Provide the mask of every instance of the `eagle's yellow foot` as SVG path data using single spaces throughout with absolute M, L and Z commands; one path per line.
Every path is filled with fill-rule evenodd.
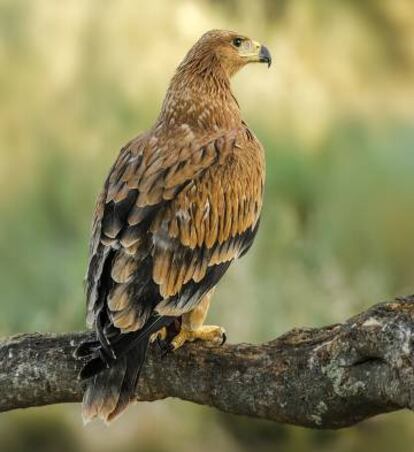
M 225 343 L 226 339 L 226 334 L 224 328 L 219 326 L 209 325 L 203 325 L 196 329 L 189 329 L 182 327 L 180 331 L 172 340 L 170 344 L 170 350 L 175 351 L 187 342 L 192 342 L 196 340 L 200 340 L 212 343 L 213 344 L 221 345 Z
M 161 329 L 154 333 L 150 336 L 150 342 L 151 344 L 157 341 L 164 341 L 167 337 L 167 329 L 166 327 L 162 327 Z

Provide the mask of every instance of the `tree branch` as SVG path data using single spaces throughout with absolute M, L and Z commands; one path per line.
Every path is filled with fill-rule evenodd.
M 173 397 L 215 407 L 223 411 L 267 419 L 279 422 L 318 428 L 338 428 L 351 425 L 376 414 L 407 408 L 414 409 L 414 376 L 413 349 L 414 327 L 414 296 L 377 305 L 341 324 L 318 329 L 295 329 L 273 341 L 260 345 L 243 344 L 214 347 L 199 343 L 187 345 L 175 353 L 161 357 L 155 345 L 151 348 L 137 391 L 139 399 L 149 401 Z M 83 390 L 77 378 L 81 363 L 73 358 L 73 352 L 80 342 L 93 336 L 91 332 L 61 335 L 26 334 L 7 338 L 0 342 L 0 411 L 65 402 L 80 402 Z

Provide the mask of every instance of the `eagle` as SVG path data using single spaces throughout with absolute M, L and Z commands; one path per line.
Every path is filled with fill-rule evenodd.
M 239 105 L 230 87 L 230 78 L 247 64 L 255 62 L 271 64 L 271 55 L 266 47 L 241 34 L 231 31 L 213 30 L 204 34 L 187 53 L 171 80 L 158 118 L 150 129 L 133 139 L 122 148 L 106 179 L 94 211 L 90 244 L 90 255 L 86 278 L 87 324 L 95 330 L 96 338 L 81 344 L 75 353 L 84 363 L 79 376 L 86 386 L 81 413 L 86 422 L 96 417 L 108 422 L 119 416 L 132 401 L 149 344 L 157 340 L 164 352 L 174 351 L 187 342 L 200 340 L 222 345 L 226 337 L 223 327 L 204 324 L 214 288 L 234 260 L 244 255 L 251 246 L 258 229 L 264 189 L 265 163 L 263 147 L 252 131 L 242 119 Z

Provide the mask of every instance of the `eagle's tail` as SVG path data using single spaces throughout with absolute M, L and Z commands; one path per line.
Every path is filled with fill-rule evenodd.
M 134 399 L 135 388 L 145 359 L 146 350 L 148 345 L 148 339 L 142 341 L 136 346 L 124 355 L 119 358 L 108 368 L 100 372 L 89 379 L 82 403 L 82 416 L 85 423 L 86 423 L 97 417 L 107 422 L 109 422 L 121 414 Z
M 136 332 L 119 335 L 111 344 L 112 357 L 107 355 L 108 343 L 104 346 L 98 341 L 83 342 L 76 351 L 76 356 L 80 358 L 90 358 L 80 372 L 80 378 L 86 381 L 86 388 L 83 399 L 82 408 L 82 416 L 85 423 L 87 423 L 95 418 L 100 418 L 106 422 L 110 422 L 120 415 L 135 398 L 135 390 L 145 359 L 151 334 L 170 324 L 172 317 L 162 317 L 158 316 L 149 320 L 143 328 Z

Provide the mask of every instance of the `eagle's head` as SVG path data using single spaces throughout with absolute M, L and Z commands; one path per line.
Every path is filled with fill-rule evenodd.
M 270 68 L 271 62 L 271 56 L 269 51 L 266 47 L 244 35 L 232 31 L 216 30 L 212 30 L 205 33 L 195 44 L 190 50 L 182 64 L 186 65 L 194 63 L 198 63 L 199 69 L 209 71 L 209 65 L 220 65 L 229 77 L 233 76 L 239 70 L 247 64 L 255 62 L 267 63 Z
M 269 50 L 264 46 L 246 36 L 236 32 L 219 30 L 211 30 L 206 33 L 194 44 L 178 67 L 175 74 L 170 83 L 161 111 L 158 124 L 163 124 L 171 128 L 172 124 L 182 124 L 191 125 L 194 129 L 201 128 L 205 130 L 234 127 L 241 123 L 240 108 L 231 90 L 230 79 L 233 75 L 246 65 L 254 62 L 271 64 L 271 56 Z

